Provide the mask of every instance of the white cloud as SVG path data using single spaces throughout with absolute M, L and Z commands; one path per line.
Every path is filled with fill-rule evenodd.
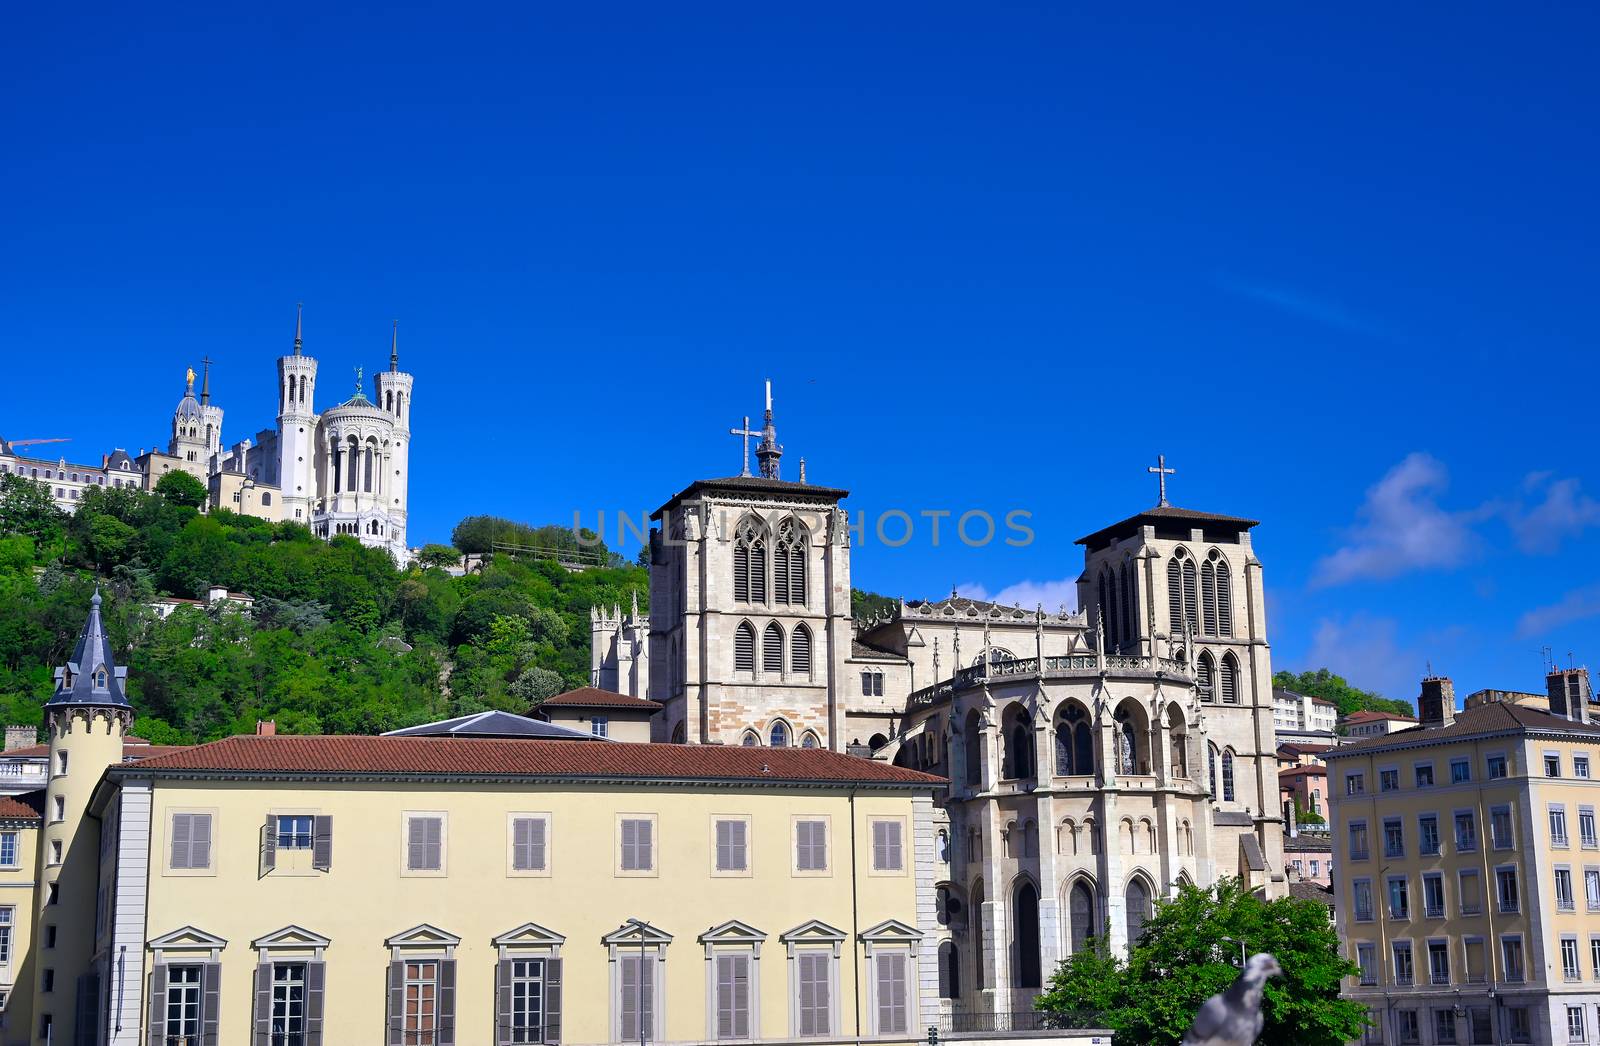
M 1076 576 L 1055 580 L 1025 580 L 1017 582 L 991 594 L 984 585 L 972 581 L 955 586 L 957 593 L 968 598 L 993 602 L 1005 606 L 1019 605 L 1025 609 L 1031 609 L 1041 604 L 1048 611 L 1055 611 L 1064 605 L 1070 610 L 1076 608 Z
M 1581 492 L 1579 479 L 1571 478 L 1551 481 L 1549 472 L 1531 473 L 1525 480 L 1524 488 L 1531 493 L 1542 491 L 1543 500 L 1527 511 L 1519 502 L 1507 508 L 1507 520 L 1522 551 L 1531 554 L 1556 552 L 1565 538 L 1577 536 L 1589 527 L 1600 525 L 1600 503 Z
M 1600 585 L 1592 585 L 1571 591 L 1559 602 L 1527 611 L 1519 619 L 1517 627 L 1517 637 L 1524 639 L 1544 636 L 1557 629 L 1577 621 L 1600 616 Z
M 1425 660 L 1414 651 L 1402 648 L 1397 639 L 1397 622 L 1359 612 L 1347 618 L 1336 617 L 1324 618 L 1319 621 L 1305 663 L 1311 669 L 1326 667 L 1348 679 L 1355 686 L 1376 691 L 1390 698 L 1410 700 L 1425 669 Z
M 1308 294 L 1288 287 L 1269 285 L 1227 276 L 1219 276 L 1215 283 L 1224 292 L 1269 306 L 1285 313 L 1349 332 L 1389 341 L 1402 340 L 1391 330 L 1351 311 L 1336 301 Z
M 1464 511 L 1445 510 L 1436 499 L 1449 483 L 1445 465 L 1426 453 L 1412 452 L 1367 491 L 1366 499 L 1357 514 L 1364 520 L 1347 531 L 1348 543 L 1320 561 L 1311 582 L 1315 586 L 1331 586 L 1362 579 L 1386 579 L 1415 570 L 1452 568 L 1466 561 L 1476 550 L 1479 540 L 1471 527 L 1494 511 L 1492 505 Z

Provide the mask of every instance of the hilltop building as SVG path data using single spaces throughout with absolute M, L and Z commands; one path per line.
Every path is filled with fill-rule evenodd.
M 1261 568 L 1250 543 L 1254 520 L 1168 505 L 1162 462 L 1158 505 L 1084 536 L 1077 610 L 1007 607 L 954 594 L 939 601 L 904 601 L 886 618 L 851 621 L 851 530 L 841 488 L 782 477 L 770 391 L 761 430 L 733 429 L 742 440 L 760 436 L 756 472 L 694 481 L 652 516 L 649 614 L 595 615 L 593 682 L 660 703 L 656 740 L 774 750 L 809 747 L 858 752 L 937 775 L 944 784 L 936 824 L 937 941 L 944 1006 L 956 1014 L 1028 1011 L 1047 971 L 1094 936 L 1121 950 L 1139 934 L 1156 898 L 1172 895 L 1182 881 L 1204 884 L 1233 874 L 1267 897 L 1286 895 L 1272 684 Z
M 195 370 L 187 370 L 185 391 L 173 412 L 166 449 L 144 451 L 133 457 L 120 448 L 105 456 L 97 466 L 26 456 L 17 447 L 36 441 L 0 442 L 0 471 L 33 479 L 50 490 L 58 507 L 73 512 L 89 487 L 130 487 L 151 490 L 167 472 L 186 471 L 208 487 L 210 508 L 227 508 L 244 515 L 303 523 L 321 538 L 348 533 L 369 546 L 387 548 L 401 563 L 409 559 L 406 531 L 413 376 L 400 370 L 396 328 L 392 335 L 389 367 L 373 378 L 369 400 L 358 370 L 353 396 L 318 413 L 315 407 L 318 362 L 303 352 L 302 323 L 298 314 L 292 352 L 277 361 L 277 416 L 275 426 L 227 446 L 222 439 L 223 410 L 211 400 L 209 361 L 204 361 L 200 393 L 195 392 Z

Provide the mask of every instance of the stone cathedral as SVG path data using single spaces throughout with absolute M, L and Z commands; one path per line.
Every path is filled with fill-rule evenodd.
M 850 522 L 841 504 L 848 491 L 807 481 L 783 479 L 769 392 L 763 428 L 732 430 L 746 440 L 759 436 L 757 472 L 693 482 L 653 514 L 649 615 L 596 612 L 592 621 L 594 685 L 662 702 L 656 740 L 706 744 L 825 747 L 855 752 L 948 777 L 935 857 L 937 904 L 925 931 L 938 947 L 940 993 L 951 1012 L 1026 1011 L 1057 962 L 1095 937 L 1124 950 L 1161 898 L 1185 881 L 1202 885 L 1232 875 L 1269 898 L 1286 894 L 1273 736 L 1273 703 L 1261 564 L 1251 550 L 1252 519 L 1177 508 L 1167 502 L 1165 461 L 1158 465 L 1159 503 L 1078 539 L 1084 558 L 1076 611 L 1002 606 L 955 595 L 937 601 L 903 600 L 896 612 L 865 622 L 851 618 Z

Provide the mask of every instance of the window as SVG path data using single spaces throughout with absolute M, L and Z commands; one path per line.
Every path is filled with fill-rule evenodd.
M 1234 756 L 1231 750 L 1225 750 L 1222 755 L 1222 781 L 1223 801 L 1230 802 L 1235 800 Z
M 654 1038 L 655 1024 L 654 1007 L 656 956 L 627 955 L 625 951 L 618 956 L 618 993 L 619 1037 L 622 1042 L 636 1042 L 646 1037 Z
M 1467 937 L 1463 941 L 1467 982 L 1475 984 L 1487 982 L 1487 957 L 1485 941 L 1480 937 Z
M 15 911 L 14 906 L 0 907 L 0 964 L 5 964 L 11 962 L 12 940 Z
M 784 640 L 782 628 L 775 622 L 768 624 L 763 634 L 762 669 L 764 674 L 781 675 L 783 671 L 783 656 Z
M 803 950 L 796 953 L 797 998 L 796 1002 L 798 1034 L 802 1036 L 827 1036 L 833 1033 L 832 1011 L 831 952 Z
M 169 867 L 174 870 L 200 870 L 209 869 L 211 865 L 210 857 L 212 829 L 212 816 L 208 813 L 175 812 L 171 815 L 170 826 Z M 59 842 L 53 842 L 52 863 L 60 863 Z
M 532 816 L 526 815 L 513 815 L 511 819 L 511 871 L 528 873 L 548 871 L 547 851 L 548 847 L 549 819 L 547 815 Z
M 1566 848 L 1568 844 L 1567 826 L 1564 806 L 1553 805 L 1548 808 L 1548 817 L 1550 837 L 1550 844 L 1555 847 Z
M 869 697 L 883 697 L 883 672 L 876 670 L 863 670 L 861 674 L 862 696 Z
M 789 517 L 779 524 L 777 541 L 773 558 L 775 603 L 803 606 L 807 603 L 806 560 L 807 534 L 795 518 Z
M 1395 1011 L 1395 1016 L 1399 1042 L 1403 1044 L 1416 1044 L 1421 1042 L 1418 1012 L 1412 1009 L 1400 1009 Z
M 1425 916 L 1431 918 L 1442 918 L 1445 913 L 1445 906 L 1443 876 L 1439 873 L 1426 873 L 1423 877 Z
M 1491 755 L 1486 759 L 1488 776 L 1491 779 L 1500 779 L 1507 777 L 1507 761 L 1505 755 Z
M 1482 901 L 1480 875 L 1476 869 L 1462 869 L 1458 873 L 1459 904 L 1462 915 L 1476 915 L 1482 912 Z
M 1513 1043 L 1531 1043 L 1531 1024 L 1528 1007 L 1524 1006 L 1506 1008 L 1506 1024 L 1509 1041 Z
M 744 873 L 749 871 L 748 850 L 749 819 L 717 819 L 714 824 L 715 842 L 715 870 L 722 873 L 735 872 Z
M 1437 985 L 1442 985 L 1450 983 L 1449 957 L 1449 942 L 1444 940 L 1431 940 L 1427 942 L 1430 983 Z
M 547 960 L 539 958 L 517 958 L 504 961 L 501 968 L 509 975 L 508 998 L 510 1009 L 508 1024 L 509 1042 L 513 1044 L 531 1044 L 547 1042 L 545 1022 L 549 1014 L 546 1004 Z
M 1356 949 L 1356 957 L 1357 963 L 1360 968 L 1359 977 L 1359 984 L 1366 986 L 1378 984 L 1375 953 L 1375 945 L 1370 942 L 1359 942 Z
M 755 673 L 755 629 L 749 622 L 741 622 L 736 629 L 735 643 L 734 667 L 736 672 Z
M 306 1046 L 306 966 L 302 963 L 280 963 L 274 965 L 272 976 L 270 1046 Z
M 1465 759 L 1455 759 L 1450 762 L 1451 774 L 1451 783 L 1456 784 L 1470 782 L 1471 778 L 1470 762 Z
M 50 851 L 49 864 L 55 867 L 63 863 L 63 844 L 61 840 L 53 840 L 50 845 Z
M 1403 822 L 1398 818 L 1389 818 L 1384 820 L 1383 829 L 1384 853 L 1385 858 L 1396 858 L 1404 856 L 1403 830 Z
M 1414 981 L 1414 970 L 1412 945 L 1410 941 L 1394 941 L 1392 946 L 1395 980 L 1395 985 L 1406 986 L 1411 985 Z
M 1430 814 L 1419 817 L 1419 850 L 1424 855 L 1438 855 L 1440 851 L 1440 841 L 1437 816 Z
M 1558 779 L 1561 775 L 1560 758 L 1558 754 L 1546 754 L 1544 758 L 1545 776 Z
M 1559 867 L 1554 870 L 1554 884 L 1556 901 L 1558 910 L 1567 911 L 1572 911 L 1575 907 L 1570 868 Z
M 440 814 L 408 814 L 405 818 L 406 828 L 405 871 L 442 873 L 444 869 L 444 816 Z
M 1513 913 L 1519 911 L 1519 896 L 1516 866 L 1504 866 L 1496 869 L 1497 894 L 1498 898 L 1499 910 L 1504 913 Z
M 812 670 L 811 633 L 805 625 L 801 624 L 796 627 L 791 637 L 791 654 L 790 659 L 791 671 L 798 676 L 809 676 Z
M 800 872 L 823 872 L 827 870 L 827 833 L 828 825 L 825 820 L 800 819 L 795 822 L 795 871 Z
M 624 818 L 619 823 L 619 866 L 622 872 L 649 873 L 655 870 L 653 859 L 653 840 L 654 818 Z
M 1228 653 L 1222 658 L 1219 668 L 1218 679 L 1221 701 L 1225 703 L 1238 703 L 1238 687 L 1237 683 L 1238 665 L 1232 653 Z
M 278 850 L 311 849 L 313 840 L 313 817 L 309 815 L 277 815 L 276 820 L 276 846 Z
M 903 1034 L 908 1030 L 908 954 L 902 951 L 879 952 L 874 956 L 876 1035 Z
M 1385 792 L 1394 791 L 1399 788 L 1398 779 L 1398 770 L 1392 769 L 1388 769 L 1379 771 L 1380 791 Z
M 1502 971 L 1504 979 L 1508 982 L 1519 983 L 1524 980 L 1524 974 L 1522 942 L 1520 936 L 1508 936 L 1501 939 L 1502 963 Z
M 1600 936 L 1591 935 L 1590 939 L 1591 953 L 1591 965 L 1592 975 L 1596 980 L 1600 980 Z
M 18 846 L 18 833 L 14 831 L 2 831 L 0 835 L 0 867 L 14 868 L 18 866 L 19 851 Z
M 1591 911 L 1600 910 L 1600 868 L 1585 868 L 1584 875 L 1586 902 L 1587 908 Z
M 1372 888 L 1370 880 L 1358 879 L 1353 882 L 1353 892 L 1355 919 L 1359 921 L 1371 921 L 1373 917 Z
M 53 924 L 45 926 L 45 949 L 53 949 L 56 947 L 58 935 L 58 926 Z
M 1474 814 L 1470 811 L 1461 811 L 1455 813 L 1454 817 L 1456 850 L 1461 853 L 1475 852 L 1477 846 L 1477 840 Z
M 780 720 L 773 723 L 770 729 L 769 738 L 770 747 L 783 748 L 790 746 L 790 732 L 786 724 Z
M 1349 826 L 1349 848 L 1351 860 L 1366 860 L 1369 856 L 1369 851 L 1367 835 L 1367 827 L 1364 821 L 1352 821 Z
M 751 1033 L 751 956 L 747 954 L 724 954 L 715 956 L 715 987 L 716 1035 L 718 1039 L 747 1039 Z
M 1392 919 L 1401 920 L 1409 920 L 1409 905 L 1408 882 L 1404 877 L 1391 877 L 1388 881 L 1389 914 Z
M 1509 806 L 1497 806 L 1490 809 L 1491 844 L 1494 850 L 1512 849 L 1514 842 L 1511 813 Z
M 430 961 L 404 963 L 402 1041 L 407 1046 L 438 1046 L 439 1018 L 439 963 Z
M 1451 1009 L 1435 1009 L 1434 1014 L 1434 1042 L 1441 1044 L 1457 1044 L 1456 1021 L 1455 1012 Z
M 41 990 L 46 993 L 51 993 L 54 989 L 55 972 L 53 968 L 46 968 L 42 970 L 42 977 Z
M 1351 773 L 1346 775 L 1346 792 L 1347 796 L 1352 796 L 1365 794 L 1364 779 L 1364 774 L 1358 773 Z
M 1568 1039 L 1568 1043 L 1583 1043 L 1587 1041 L 1586 1028 L 1585 1007 L 1581 1006 L 1566 1006 L 1566 1018 Z
M 895 819 L 873 820 L 871 827 L 873 843 L 872 870 L 876 872 L 902 872 L 904 867 L 902 837 L 904 825 L 902 821 Z
M 201 966 L 168 966 L 166 980 L 164 1030 L 167 1042 L 186 1043 L 199 1041 L 201 1033 Z
M 1562 938 L 1560 943 L 1562 972 L 1563 978 L 1568 981 L 1576 981 L 1581 979 L 1581 965 L 1577 937 L 1566 936 Z
M 68 773 L 69 757 L 68 751 L 60 751 L 57 757 L 57 776 L 64 776 Z
M 1585 754 L 1575 754 L 1573 757 L 1573 770 L 1575 778 L 1590 778 L 1589 765 L 1589 757 Z
M 1415 780 L 1415 785 L 1418 789 L 1433 787 L 1434 783 L 1434 769 L 1432 763 L 1416 764 L 1414 768 Z
M 1600 840 L 1597 840 L 1595 814 L 1593 807 L 1579 807 L 1579 816 L 1580 841 L 1583 848 L 1593 849 L 1600 845 Z
M 608 737 L 609 718 L 604 716 L 592 716 L 590 720 L 590 731 L 591 735 L 603 738 Z

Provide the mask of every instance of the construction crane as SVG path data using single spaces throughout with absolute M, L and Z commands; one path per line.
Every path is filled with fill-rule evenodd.
M 72 438 L 46 438 L 6 441 L 9 446 L 16 447 L 28 446 L 52 443 L 69 442 Z

